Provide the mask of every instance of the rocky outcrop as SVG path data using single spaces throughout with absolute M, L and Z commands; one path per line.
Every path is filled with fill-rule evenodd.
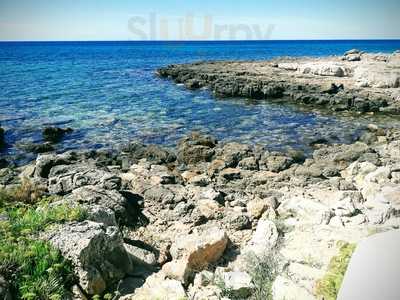
M 127 274 L 132 271 L 132 264 L 124 247 L 122 238 L 117 227 L 105 227 L 98 223 L 87 221 L 82 223 L 74 223 L 61 226 L 47 233 L 45 239 L 49 241 L 53 246 L 60 250 L 64 257 L 71 260 L 77 273 L 79 279 L 79 283 L 83 290 L 90 295 L 102 294 L 106 289 L 111 287 L 115 284 Z
M 370 124 L 360 140 L 349 145 L 329 144 L 322 140 L 316 142 L 313 154 L 305 158 L 303 154 L 270 151 L 264 147 L 232 143 L 220 144 L 210 136 L 194 133 L 182 139 L 177 148 L 176 160 L 171 149 L 156 157 L 143 155 L 146 145 L 131 147 L 131 160 L 136 162 L 123 167 L 114 165 L 116 155 L 70 153 L 57 155 L 40 155 L 34 165 L 23 173 L 47 188 L 49 193 L 60 198 L 48 205 L 79 205 L 87 211 L 87 220 L 82 223 L 63 224 L 46 235 L 47 239 L 73 262 L 81 287 L 90 293 L 99 292 L 106 287 L 113 290 L 118 282 L 125 299 L 155 299 L 167 295 L 171 299 L 218 299 L 229 294 L 242 299 L 253 296 L 259 288 L 254 270 L 255 265 L 268 271 L 268 292 L 276 299 L 317 299 L 315 292 L 316 282 L 323 277 L 331 258 L 337 254 L 340 241 L 356 243 L 375 231 L 388 230 L 400 226 L 400 165 L 400 133 L 398 129 L 384 129 Z M 130 155 L 126 148 L 121 155 Z
M 121 186 L 121 178 L 109 172 L 94 167 L 89 165 L 75 164 L 68 164 L 66 165 L 62 165 L 54 166 L 50 171 L 48 175 L 48 188 L 51 193 L 63 195 L 67 194 L 80 187 L 87 186 L 98 186 L 107 190 L 118 190 Z
M 177 83 L 183 83 L 187 88 L 194 89 L 208 87 L 217 97 L 243 97 L 247 98 L 288 101 L 298 104 L 331 109 L 335 111 L 341 111 L 345 110 L 361 112 L 388 112 L 396 114 L 400 113 L 400 104 L 395 90 L 400 86 L 400 61 L 398 53 L 380 55 L 364 53 L 357 50 L 350 50 L 343 57 L 307 58 L 276 59 L 271 61 L 249 62 L 207 62 L 179 65 L 173 65 L 157 70 L 161 77 L 170 78 Z
M 95 216 L 98 214 L 105 216 L 107 215 L 107 210 L 111 210 L 117 222 L 121 225 L 135 225 L 138 219 L 138 216 L 143 199 L 141 196 L 125 191 L 121 193 L 116 190 L 109 190 L 105 189 L 100 186 L 93 186 L 90 185 L 74 189 L 70 195 L 64 197 L 63 202 L 71 203 L 71 205 L 79 205 L 88 209 Z M 98 220 L 109 220 L 109 218 L 98 218 Z M 99 207 L 103 209 L 103 213 L 99 209 L 95 209 Z M 114 217 L 110 216 L 111 221 Z M 95 211 L 92 211 L 94 207 Z

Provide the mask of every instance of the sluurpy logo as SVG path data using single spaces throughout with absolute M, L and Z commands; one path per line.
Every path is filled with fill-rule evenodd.
M 216 18 L 210 15 L 198 17 L 192 14 L 187 14 L 182 17 L 168 17 L 160 16 L 155 13 L 151 13 L 147 16 L 134 16 L 129 19 L 128 24 L 128 28 L 133 39 L 140 40 L 269 40 L 275 27 L 274 23 L 266 25 L 247 23 L 231 23 L 215 22 Z

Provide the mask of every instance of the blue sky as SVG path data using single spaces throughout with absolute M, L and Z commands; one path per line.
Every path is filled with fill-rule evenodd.
M 383 0 L 379 1 L 367 0 L 253 0 L 204 0 L 200 1 L 178 0 L 147 0 L 143 1 L 127 0 L 0 0 L 0 40 L 126 40 L 149 39 L 295 39 L 361 39 L 400 38 L 400 0 Z

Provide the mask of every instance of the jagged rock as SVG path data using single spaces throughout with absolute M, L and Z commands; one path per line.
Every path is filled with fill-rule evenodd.
M 133 266 L 138 265 L 149 265 L 153 266 L 157 264 L 157 260 L 155 254 L 152 252 L 142 248 L 129 244 L 125 243 L 124 245 L 127 252 L 130 257 Z
M 188 235 L 182 235 L 177 237 L 170 250 L 171 255 L 174 260 L 185 259 L 189 268 L 195 270 L 201 270 L 210 264 L 216 262 L 222 255 L 227 245 L 228 239 L 225 231 L 217 228 L 210 228 L 201 233 L 195 233 Z
M 222 282 L 223 282 L 225 287 L 230 291 L 230 295 L 238 299 L 246 299 L 251 295 L 255 288 L 251 277 L 248 273 L 244 272 L 236 271 L 231 272 L 226 272 L 222 273 L 221 278 Z
M 56 166 L 62 165 L 66 165 L 71 164 L 77 161 L 77 158 L 75 154 L 71 152 L 66 152 L 68 153 L 56 155 L 58 154 L 39 155 L 36 161 L 34 175 L 35 178 L 43 179 L 47 179 L 52 168 Z
M 198 145 L 183 144 L 178 150 L 178 161 L 188 165 L 195 164 L 199 162 L 203 162 L 210 161 L 214 154 L 214 150 L 211 148 L 206 146 Z
M 163 164 L 170 163 L 176 160 L 175 154 L 168 150 L 157 145 L 146 145 L 140 142 L 136 141 L 132 141 L 132 142 L 122 148 L 122 152 L 128 155 L 134 164 L 139 160 L 145 158 L 146 160 L 155 164 Z
M 244 214 L 240 213 L 233 212 L 226 215 L 225 219 L 224 217 L 224 222 L 225 228 L 230 229 L 228 230 L 238 231 L 248 229 L 252 228 L 251 227 L 251 223 L 249 217 Z
M 124 225 L 134 225 L 136 224 L 143 198 L 141 196 L 127 192 L 120 193 L 120 192 L 113 190 L 106 190 L 99 186 L 85 186 L 74 190 L 73 190 L 71 194 L 65 197 L 64 196 L 64 201 L 83 205 L 91 210 L 91 206 L 95 205 L 109 209 L 114 213 L 119 224 Z
M 49 173 L 48 189 L 50 193 L 64 195 L 80 187 L 91 185 L 95 185 L 110 190 L 118 190 L 121 186 L 121 178 L 109 172 L 83 164 L 75 164 L 71 165 L 59 165 L 52 167 Z
M 73 129 L 69 128 L 64 129 L 56 127 L 45 127 L 42 132 L 43 138 L 44 140 L 52 143 L 56 143 L 60 142 L 65 135 L 65 134 L 74 132 L 73 131 Z
M 150 180 L 152 185 L 163 184 L 172 184 L 176 183 L 176 179 L 174 174 L 171 172 L 169 170 L 166 166 L 158 165 L 152 165 L 150 168 L 149 172 Z
M 122 238 L 117 227 L 104 227 L 103 225 L 89 221 L 79 223 L 73 223 L 60 226 L 48 232 L 46 232 L 44 238 L 50 242 L 54 247 L 60 250 L 64 257 L 72 261 L 75 272 L 79 279 L 79 283 L 86 293 L 91 295 L 100 294 L 124 277 L 128 273 L 132 271 L 132 266 L 128 255 L 124 247 Z
M 261 158 L 260 163 L 260 169 L 265 169 L 272 172 L 279 172 L 285 170 L 290 167 L 293 162 L 292 158 L 277 154 L 276 155 L 274 154 L 266 153 L 264 157 Z
M 260 218 L 265 211 L 269 208 L 271 207 L 271 203 L 266 200 L 268 199 L 262 199 L 258 197 L 255 198 L 247 203 L 247 210 L 251 217 L 256 219 Z
M 178 152 L 177 156 L 179 161 L 187 165 L 195 164 L 199 162 L 203 162 L 210 161 L 213 156 L 215 152 L 213 148 L 214 148 L 217 142 L 213 137 L 205 135 L 200 134 L 195 132 L 188 136 L 182 139 L 178 144 Z
M 251 239 L 247 244 L 243 251 L 244 255 L 256 255 L 257 257 L 261 257 L 267 254 L 276 246 L 278 239 L 278 232 L 276 226 L 272 221 L 266 220 L 260 220 L 257 225 L 256 230 Z
M 223 208 L 217 201 L 209 199 L 202 199 L 198 201 L 197 200 L 196 207 L 199 211 L 199 213 L 207 219 L 215 219 L 219 217 L 223 212 Z
M 207 174 L 212 177 L 213 176 L 216 174 L 217 174 L 227 167 L 227 165 L 225 161 L 221 159 L 214 159 L 210 164 L 207 169 Z
M 238 165 L 239 168 L 245 170 L 258 170 L 258 163 L 255 157 L 248 157 L 241 160 Z
M 239 162 L 246 158 L 250 157 L 252 154 L 252 150 L 250 146 L 249 145 L 232 142 L 233 143 L 229 143 L 225 144 L 221 150 L 221 153 L 219 154 L 219 158 L 224 161 L 227 167 L 231 167 L 233 168 L 237 166 Z

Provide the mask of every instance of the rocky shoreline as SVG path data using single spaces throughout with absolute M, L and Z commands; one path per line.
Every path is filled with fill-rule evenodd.
M 157 74 L 164 78 L 169 78 L 179 84 L 183 84 L 189 89 L 209 88 L 218 97 L 242 97 L 261 100 L 280 101 L 305 105 L 338 111 L 352 111 L 362 113 L 388 113 L 398 115 L 400 111 L 400 51 L 390 54 L 378 54 L 366 53 L 356 50 L 350 50 L 342 57 L 304 58 L 281 58 L 265 61 L 200 62 L 196 63 L 169 66 L 158 70 Z
M 62 154 L 41 154 L 33 164 L 15 169 L 5 168 L 1 170 L 1 186 L 6 190 L 27 180 L 57 199 L 51 206 L 81 207 L 88 211 L 86 221 L 69 222 L 42 232 L 41 237 L 60 251 L 72 263 L 78 280 L 72 291 L 71 299 L 86 299 L 109 292 L 113 293 L 115 299 L 244 299 L 319 299 L 318 285 L 343 243 L 355 243 L 376 232 L 398 229 L 400 224 L 400 129 L 381 129 L 371 124 L 359 141 L 349 145 L 334 145 L 316 144 L 312 157 L 307 158 L 297 152 L 283 153 L 270 151 L 264 147 L 235 143 L 220 144 L 211 136 L 193 133 L 182 139 L 174 150 L 135 141 L 126 146 L 119 152 L 69 152 Z

